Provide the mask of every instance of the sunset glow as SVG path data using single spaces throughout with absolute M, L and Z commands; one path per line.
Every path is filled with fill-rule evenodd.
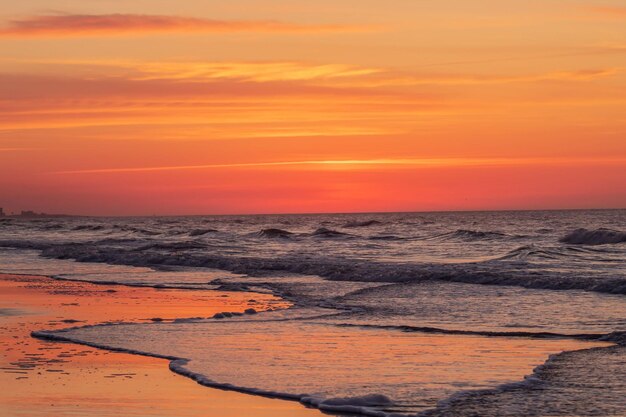
M 144 0 L 103 2 L 29 0 L 4 5 L 0 22 L 0 205 L 10 212 L 28 208 L 41 212 L 109 215 L 396 211 L 563 208 L 614 208 L 626 206 L 626 8 L 621 1 L 494 1 L 387 2 L 361 1 L 278 2 L 273 0 L 238 0 L 218 3 L 193 0 L 180 4 Z

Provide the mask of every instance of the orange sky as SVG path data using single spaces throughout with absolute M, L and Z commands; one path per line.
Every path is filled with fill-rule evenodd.
M 318 1 L 236 0 L 224 2 L 153 0 L 84 1 L 26 0 L 4 5 L 0 15 L 0 208 L 83 214 L 195 214 L 285 212 L 391 211 L 626 207 L 626 6 L 622 0 L 491 0 L 391 1 L 322 0 Z

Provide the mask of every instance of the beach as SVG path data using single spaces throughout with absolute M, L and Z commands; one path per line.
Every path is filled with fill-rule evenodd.
M 32 331 L 116 321 L 133 322 L 148 322 L 158 317 L 166 320 L 178 317 L 210 316 L 221 311 L 243 311 L 252 305 L 260 311 L 270 306 L 277 307 L 274 297 L 255 293 L 255 302 L 249 302 L 249 294 L 239 293 L 163 290 L 62 281 L 40 276 L 24 276 L 0 274 L 0 306 L 9 306 L 0 311 L 0 345 L 3 350 L 0 377 L 0 415 L 5 416 L 164 416 L 240 416 L 245 415 L 291 417 L 320 415 L 318 411 L 305 409 L 300 404 L 202 387 L 191 380 L 171 372 L 168 368 L 166 360 L 101 350 L 75 344 L 46 341 L 30 337 Z

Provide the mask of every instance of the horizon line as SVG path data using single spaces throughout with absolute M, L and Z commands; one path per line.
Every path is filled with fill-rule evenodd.
M 24 218 L 68 217 L 73 218 L 137 218 L 160 217 L 212 217 L 241 216 L 276 216 L 321 215 L 353 215 L 370 214 L 374 215 L 379 214 L 416 214 L 439 213 L 486 213 L 509 212 L 546 212 L 569 211 L 615 211 L 626 210 L 626 207 L 609 207 L 601 208 L 597 207 L 585 208 L 573 208 L 522 208 L 500 209 L 461 209 L 439 210 L 419 210 L 381 211 L 357 211 L 335 212 L 331 211 L 325 212 L 286 212 L 244 213 L 186 214 L 121 214 L 117 215 L 113 214 L 109 215 L 97 214 L 92 215 L 88 214 L 79 214 L 34 212 L 34 216 L 30 217 L 24 216 Z M 0 218 L 20 218 L 22 214 L 7 214 L 5 211 L 5 215 Z

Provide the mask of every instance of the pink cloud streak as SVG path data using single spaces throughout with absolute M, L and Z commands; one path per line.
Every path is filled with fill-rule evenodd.
M 91 36 L 110 36 L 134 34 L 163 33 L 216 33 L 239 32 L 294 33 L 337 32 L 360 30 L 365 29 L 354 26 L 340 25 L 308 25 L 267 20 L 223 20 L 174 16 L 126 14 L 82 15 L 53 15 L 35 16 L 19 20 L 13 20 L 4 28 L 0 28 L 0 37 L 68 37 Z

